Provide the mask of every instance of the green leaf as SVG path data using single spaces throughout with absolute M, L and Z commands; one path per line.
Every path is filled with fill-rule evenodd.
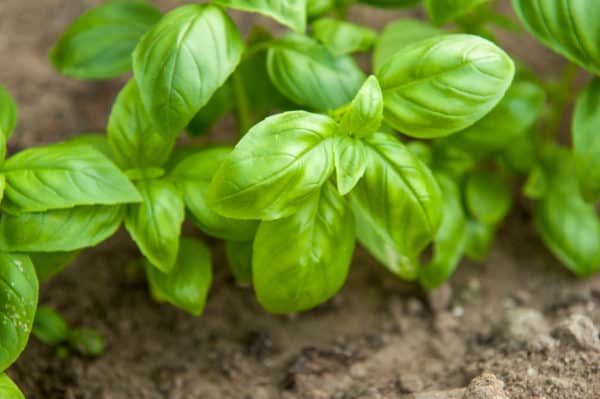
M 252 283 L 252 268 L 253 246 L 253 241 L 227 241 L 225 246 L 227 261 L 230 269 L 237 283 L 241 285 L 246 285 Z
M 123 210 L 121 206 L 83 206 L 67 209 L 50 211 L 42 213 L 25 213 L 17 215 L 3 214 L 0 220 L 0 250 L 18 252 L 57 252 L 72 251 L 95 246 L 114 234 L 119 227 L 123 219 Z
M 527 29 L 539 40 L 548 47 L 584 68 L 595 74 L 600 74 L 600 30 L 600 10 L 597 6 L 596 0 L 579 0 L 575 1 L 555 0 L 513 0 L 512 3 L 516 13 Z
M 279 0 L 215 0 L 215 3 L 222 5 L 222 6 L 246 11 L 259 13 L 265 15 L 274 19 L 280 23 L 294 30 L 299 33 L 303 33 L 306 29 L 307 7 L 307 0 L 287 0 L 283 1 Z
M 170 174 L 170 179 L 177 184 L 183 194 L 183 200 L 192 217 L 192 221 L 204 232 L 209 235 L 227 240 L 244 241 L 253 239 L 257 226 L 257 221 L 236 220 L 224 217 L 212 210 L 207 204 L 206 200 L 208 189 L 216 171 L 226 157 L 231 153 L 232 149 L 225 147 L 214 147 L 197 151 L 183 158 L 174 168 Z
M 133 57 L 133 67 L 136 80 L 144 103 L 159 132 L 164 135 L 176 135 L 191 121 L 194 116 L 210 99 L 215 92 L 227 79 L 239 63 L 243 48 L 243 42 L 233 21 L 217 6 L 206 4 L 194 4 L 179 7 L 165 15 L 156 26 L 144 36 L 136 48 Z
M 112 161 L 114 161 L 114 157 L 107 140 L 106 135 L 98 133 L 83 133 L 70 138 L 61 142 L 62 144 L 71 146 L 72 147 L 85 146 L 90 147 L 104 155 Z M 76 152 L 75 148 L 73 151 Z
M 458 178 L 476 167 L 476 161 L 471 154 L 457 147 L 446 145 L 444 140 L 434 140 L 432 146 L 432 158 L 431 167 L 436 170 L 442 171 L 447 174 Z
M 8 140 L 11 136 L 16 126 L 18 118 L 18 109 L 16 104 L 14 100 L 9 93 L 4 87 L 0 85 L 0 136 L 3 136 L 5 140 Z
M 73 262 L 79 253 L 79 251 L 73 251 L 69 252 L 56 252 L 44 253 L 34 252 L 28 254 L 34 265 L 37 273 L 38 279 L 40 283 L 44 283 L 62 271 Z
M 150 289 L 155 300 L 162 302 L 167 302 L 187 312 L 197 316 L 203 312 L 212 279 L 211 255 L 206 245 L 199 241 L 182 237 L 176 263 L 171 271 L 166 274 L 150 265 L 146 268 Z
M 382 92 L 376 77 L 370 76 L 365 82 L 352 102 L 348 107 L 344 109 L 345 112 L 340 121 L 340 129 L 343 133 L 364 137 L 373 134 L 380 128 L 383 118 L 383 110 L 384 106 Z
M 592 201 L 600 199 L 600 78 L 595 78 L 586 88 L 579 97 L 576 104 L 573 120 L 573 143 L 574 150 L 576 171 L 580 189 L 585 199 Z
M 382 86 L 385 106 L 384 119 L 387 124 L 407 135 L 422 138 L 431 138 L 443 136 L 465 129 L 480 119 L 495 107 L 502 98 L 511 84 L 515 70 L 514 65 L 509 56 L 491 42 L 476 36 L 460 34 L 450 34 L 427 39 L 405 47 L 390 58 L 380 69 L 377 75 Z
M 462 16 L 477 7 L 489 1 L 490 0 L 425 0 L 425 6 L 428 14 L 433 23 L 440 25 L 458 18 Z
M 417 277 L 416 256 L 433 240 L 440 225 L 442 217 L 441 212 L 442 202 L 440 188 L 428 168 L 401 143 L 391 135 L 377 133 L 364 139 L 367 150 L 368 166 L 364 175 L 351 193 L 350 198 L 356 215 L 358 238 L 374 256 L 391 270 L 403 278 L 412 280 Z
M 335 138 L 334 147 L 334 157 L 336 172 L 337 187 L 340 194 L 345 195 L 349 193 L 363 176 L 368 165 L 367 149 L 360 139 L 348 136 L 339 136 Z
M 128 0 L 113 0 L 89 10 L 76 19 L 66 30 L 50 53 L 50 59 L 56 69 L 61 73 L 68 76 L 84 79 L 102 79 L 115 77 L 128 72 L 131 68 L 131 55 L 140 38 L 160 19 L 161 14 L 158 9 L 144 1 Z
M 69 337 L 69 346 L 71 347 L 79 353 L 85 356 L 92 357 L 99 357 L 104 351 L 105 345 L 103 336 L 96 330 L 88 328 L 78 328 L 71 331 Z
M 443 31 L 419 20 L 406 18 L 398 20 L 387 25 L 379 37 L 375 46 L 373 57 L 374 70 L 377 71 L 396 53 L 408 45 L 443 34 Z
M 6 189 L 2 209 L 7 212 L 40 212 L 53 209 L 61 209 L 84 205 L 109 205 L 141 201 L 139 194 L 123 173 L 104 155 L 90 147 L 65 144 L 56 144 L 51 146 L 28 149 L 17 154 L 6 161 L 2 169 L 6 179 Z
M 262 222 L 258 230 L 254 244 L 253 267 L 253 281 L 258 300 L 264 308 L 273 313 L 287 313 L 307 310 L 321 304 L 335 295 L 341 288 L 346 280 L 355 244 L 355 232 L 352 211 L 345 199 L 339 195 L 331 185 L 326 184 L 319 193 L 315 193 L 312 200 L 294 214 L 279 220 Z
M 359 2 L 373 6 L 383 8 L 407 8 L 414 7 L 422 1 L 420 0 L 359 0 Z
M 32 332 L 35 337 L 44 343 L 51 346 L 57 346 L 64 343 L 68 340 L 70 332 L 69 326 L 65 319 L 55 310 L 48 306 L 40 306 L 37 311 Z
M 38 283 L 34 267 L 30 260 L 27 256 L 0 252 L 0 296 L 2 300 L 0 304 L 0 370 L 6 370 L 19 356 L 25 347 L 32 329 L 38 298 Z
M 457 183 L 449 177 L 443 174 L 438 173 L 435 177 L 441 189 L 443 201 L 442 206 L 443 219 L 440 227 L 435 237 L 433 250 L 434 252 L 433 259 L 428 263 L 420 268 L 419 273 L 419 281 L 422 286 L 427 289 L 433 289 L 445 282 L 453 273 L 458 265 L 465 250 L 466 236 L 466 216 L 462 205 L 462 201 L 460 189 Z
M 179 239 L 185 215 L 185 209 L 182 196 L 175 184 L 166 179 L 143 180 L 138 182 L 138 187 L 143 199 L 142 204 L 133 204 L 128 206 L 125 218 L 125 226 L 142 253 L 152 265 L 164 272 L 169 272 L 175 266 L 179 245 Z
M 495 226 L 504 219 L 510 210 L 512 203 L 512 198 L 510 189 L 504 179 L 497 174 L 484 170 L 479 170 L 474 172 L 467 178 L 465 189 L 465 198 L 466 206 L 472 216 L 484 224 L 491 226 Z
M 159 133 L 156 126 L 152 124 L 151 120 L 143 105 L 136 82 L 132 78 L 120 92 L 113 106 L 108 123 L 107 132 L 108 143 L 111 149 L 116 162 L 122 169 L 139 169 L 153 167 L 161 167 L 169 158 L 175 143 L 175 137 L 163 135 Z
M 350 56 L 335 57 L 323 46 L 319 44 L 314 40 L 304 36 L 292 34 L 288 34 L 274 43 L 268 54 L 268 70 L 270 78 L 279 91 L 295 103 L 322 111 L 334 109 L 346 104 L 352 100 L 365 79 L 365 75 Z
M 481 262 L 488 256 L 495 238 L 496 228 L 497 227 L 483 223 L 477 220 L 469 219 L 467 222 L 467 234 L 465 246 L 465 253 L 472 261 Z
M 335 4 L 335 0 L 307 0 L 307 13 L 308 17 L 315 17 L 323 14 L 333 8 Z
M 338 128 L 337 123 L 327 116 L 298 111 L 284 113 L 268 118 L 251 129 L 241 140 L 230 155 L 222 162 L 209 188 L 207 199 L 209 206 L 214 210 L 224 216 L 241 219 L 276 219 L 287 216 L 301 208 L 325 182 L 333 171 L 333 137 Z
M 204 134 L 220 119 L 234 108 L 234 100 L 232 86 L 229 80 L 217 90 L 211 98 L 195 115 L 186 128 L 187 131 L 193 136 L 200 136 Z
M 3 199 L 4 193 L 6 186 L 6 180 L 5 176 L 0 174 L 0 203 L 1 203 Z
M 328 18 L 323 18 L 316 21 L 311 25 L 311 29 L 313 37 L 320 41 L 334 55 L 340 56 L 356 52 L 365 51 L 371 48 L 374 44 L 377 38 L 377 33 L 375 30 L 349 22 Z
M 26 399 L 22 393 L 14 382 L 5 374 L 0 374 L 0 396 L 4 399 Z

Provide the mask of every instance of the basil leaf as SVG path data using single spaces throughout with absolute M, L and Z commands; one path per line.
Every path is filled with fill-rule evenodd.
M 88 328 L 76 328 L 71 331 L 69 337 L 69 346 L 82 355 L 90 357 L 99 357 L 104 351 L 105 345 L 103 336 L 96 330 Z
M 473 219 L 469 219 L 467 222 L 467 234 L 465 248 L 465 253 L 472 261 L 481 262 L 488 256 L 495 238 L 496 230 L 496 226 L 489 225 Z
M 137 185 L 143 199 L 143 203 L 128 205 L 125 217 L 125 226 L 142 253 L 152 265 L 164 272 L 169 272 L 175 266 L 179 245 L 179 239 L 185 214 L 184 204 L 181 193 L 173 183 L 166 179 L 140 180 Z
M 113 235 L 119 227 L 123 219 L 122 206 L 83 206 L 67 209 L 50 211 L 42 213 L 24 213 L 17 215 L 3 214 L 0 220 L 0 250 L 19 252 L 54 252 L 73 251 L 96 245 Z
M 18 357 L 25 347 L 32 329 L 38 298 L 38 283 L 33 265 L 27 256 L 0 252 L 0 283 L 2 300 L 0 304 L 0 370 L 6 370 Z
M 1 203 L 3 199 L 4 193 L 6 186 L 6 180 L 5 176 L 0 174 L 0 203 Z
M 364 174 L 368 164 L 368 159 L 366 147 L 361 140 L 350 136 L 340 136 L 335 138 L 334 147 L 334 156 L 336 172 L 336 178 L 338 190 L 341 195 L 346 195 L 353 189 Z
M 433 151 L 432 158 L 431 167 L 436 170 L 442 171 L 447 174 L 456 177 L 460 177 L 469 171 L 474 169 L 476 165 L 476 161 L 471 154 L 457 147 L 446 145 L 445 144 L 444 140 L 434 140 L 432 147 Z
M 223 6 L 240 10 L 259 13 L 265 15 L 274 19 L 280 23 L 294 30 L 299 33 L 303 33 L 306 28 L 306 18 L 307 0 L 288 0 L 284 1 L 278 0 L 216 0 L 214 2 Z
M 195 115 L 186 128 L 187 131 L 193 136 L 200 136 L 208 132 L 211 127 L 226 114 L 234 108 L 234 102 L 232 86 L 229 80 L 217 90 L 211 98 Z
M 383 8 L 405 8 L 414 7 L 422 1 L 420 0 L 359 0 L 359 2 L 373 6 Z
M 333 8 L 335 4 L 335 0 L 307 0 L 307 13 L 308 17 L 313 17 L 321 15 Z
M 107 138 L 104 134 L 96 133 L 84 133 L 70 138 L 61 142 L 61 144 L 70 146 L 71 147 L 76 147 L 83 146 L 90 147 L 95 150 L 99 152 L 108 158 L 112 161 L 114 161 L 114 157 L 112 152 L 109 146 Z M 72 151 L 78 151 L 77 149 Z
M 364 139 L 367 151 L 368 166 L 364 175 L 349 196 L 356 215 L 358 238 L 374 256 L 392 271 L 403 278 L 413 280 L 417 277 L 416 257 L 433 239 L 441 223 L 441 211 L 442 201 L 439 187 L 428 168 L 401 143 L 391 135 L 377 133 Z
M 10 138 L 16 126 L 18 117 L 18 109 L 16 104 L 14 100 L 9 93 L 4 87 L 0 85 L 0 136 L 4 137 L 5 141 Z
M 252 128 L 241 140 L 230 155 L 222 162 L 209 188 L 207 199 L 209 205 L 214 210 L 224 216 L 241 219 L 275 219 L 287 216 L 303 206 L 306 201 L 324 184 L 333 171 L 333 135 L 338 131 L 337 123 L 330 117 L 299 111 L 272 116 Z
M 314 307 L 328 300 L 340 290 L 346 280 L 355 244 L 355 232 L 352 211 L 345 199 L 339 195 L 331 185 L 327 184 L 304 207 L 294 214 L 279 220 L 261 222 L 254 243 L 253 268 L 253 282 L 258 300 L 264 308 L 273 313 L 285 313 L 303 311 Z
M 272 82 L 281 93 L 297 104 L 323 111 L 337 108 L 351 101 L 365 79 L 365 75 L 350 56 L 335 57 L 324 47 L 308 37 L 292 34 L 288 34 L 274 43 L 268 54 L 268 71 Z
M 0 396 L 4 399 L 26 399 L 22 393 L 15 383 L 5 374 L 0 374 Z
M 68 76 L 84 79 L 102 79 L 115 77 L 128 72 L 131 68 L 131 55 L 140 38 L 160 19 L 161 14 L 158 9 L 144 1 L 126 0 L 113 0 L 89 10 L 76 19 L 66 30 L 50 53 L 50 59 L 56 69 L 61 73 Z
M 478 220 L 487 225 L 494 226 L 498 224 L 509 212 L 512 204 L 512 198 L 511 193 L 506 181 L 496 174 L 483 170 L 479 170 L 472 173 L 466 180 L 465 193 L 465 199 L 467 208 L 471 214 Z
M 311 27 L 312 35 L 324 45 L 333 55 L 340 56 L 370 49 L 374 44 L 377 38 L 377 33 L 372 29 L 352 23 L 329 18 L 323 18 L 314 22 Z
M 160 302 L 167 302 L 193 315 L 199 316 L 203 311 L 212 279 L 212 271 L 210 251 L 204 243 L 193 239 L 181 238 L 177 260 L 168 275 L 149 264 L 146 269 L 150 288 L 153 298 Z
M 380 68 L 378 75 L 383 91 L 385 107 L 384 116 L 385 122 L 401 132 L 413 137 L 428 138 L 444 136 L 464 129 L 473 124 L 493 109 L 502 98 L 512 82 L 515 69 L 511 58 L 492 43 L 476 36 L 460 34 L 452 34 L 427 39 L 405 47 L 394 55 Z
M 178 185 L 182 192 L 184 202 L 192 217 L 192 221 L 206 234 L 227 240 L 245 241 L 253 238 L 257 227 L 257 222 L 251 221 L 230 219 L 222 216 L 215 212 L 207 205 L 206 198 L 209 185 L 216 171 L 226 157 L 231 153 L 232 149 L 225 147 L 216 147 L 201 150 L 185 157 L 177 164 L 170 174 L 170 179 Z
M 577 101 L 574 114 L 572 127 L 573 131 L 573 143 L 574 150 L 576 171 L 580 189 L 585 199 L 593 201 L 600 198 L 600 82 L 600 78 L 595 78 L 580 95 Z
M 227 261 L 230 269 L 237 283 L 241 285 L 246 285 L 252 283 L 252 268 L 253 246 L 253 241 L 227 241 L 225 246 Z
M 60 209 L 83 205 L 94 205 L 98 204 L 109 205 L 141 201 L 140 195 L 126 177 L 112 162 L 99 152 L 88 146 L 74 146 L 67 144 L 56 144 L 51 146 L 34 148 L 23 151 L 8 159 L 2 168 L 6 179 L 5 197 L 2 206 L 3 210 L 11 213 L 24 212 L 40 212 L 53 209 Z
M 69 265 L 73 262 L 79 253 L 79 251 L 72 251 L 70 252 L 49 252 L 45 253 L 35 252 L 28 254 L 35 267 L 39 282 L 43 283 L 49 280 L 57 274 L 61 272 Z
M 379 37 L 375 46 L 373 57 L 374 70 L 377 71 L 397 52 L 408 45 L 422 40 L 441 35 L 445 32 L 419 20 L 413 19 L 401 19 L 387 25 Z
M 440 25 L 458 18 L 477 7 L 487 2 L 489 0 L 425 0 L 425 6 L 430 19 L 437 25 Z
M 575 1 L 553 0 L 513 0 L 512 3 L 516 13 L 527 29 L 539 40 L 548 47 L 584 68 L 595 74 L 600 74 L 600 47 L 596 44 L 600 42 L 600 11 L 595 0 L 581 0 Z
M 460 188 L 456 182 L 448 176 L 439 173 L 434 176 L 441 189 L 443 201 L 442 204 L 443 208 L 442 210 L 443 216 L 441 225 L 435 237 L 433 250 L 434 252 L 433 259 L 427 264 L 421 267 L 419 271 L 419 281 L 422 286 L 427 289 L 433 289 L 445 282 L 453 273 L 458 265 L 465 250 L 466 236 L 466 216 L 463 208 Z
M 160 134 L 146 111 L 142 102 L 136 82 L 132 78 L 120 92 L 113 106 L 108 123 L 107 132 L 108 143 L 111 149 L 117 164 L 124 169 L 159 167 L 163 165 L 169 158 L 175 143 L 175 137 Z
M 70 329 L 68 324 L 64 318 L 55 310 L 48 306 L 40 306 L 37 311 L 36 314 L 32 332 L 35 337 L 47 345 L 54 346 L 60 345 L 68 340 L 70 333 Z
M 365 82 L 352 102 L 347 108 L 341 108 L 345 111 L 340 121 L 340 130 L 344 133 L 363 137 L 374 133 L 380 128 L 383 118 L 383 107 L 384 107 L 381 89 L 377 80 L 374 76 L 370 76 Z
M 176 135 L 191 121 L 193 117 L 210 99 L 215 92 L 227 79 L 239 63 L 243 48 L 242 40 L 233 21 L 218 7 L 206 4 L 195 4 L 179 7 L 165 15 L 152 30 L 143 36 L 133 54 L 133 69 L 143 102 L 159 132 L 164 135 Z

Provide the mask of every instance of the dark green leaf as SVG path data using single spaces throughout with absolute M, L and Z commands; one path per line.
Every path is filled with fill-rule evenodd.
M 35 337 L 44 343 L 51 346 L 57 346 L 64 343 L 69 339 L 70 329 L 68 324 L 66 321 L 57 311 L 50 307 L 46 306 L 40 306 L 37 311 L 36 314 L 32 332 Z
M 457 19 L 475 8 L 487 2 L 489 0 L 425 0 L 425 4 L 428 15 L 432 22 L 439 25 Z
M 204 134 L 220 119 L 234 108 L 234 102 L 232 86 L 229 80 L 217 90 L 211 98 L 196 114 L 188 125 L 186 129 L 192 136 L 200 136 Z
M 78 251 L 74 251 L 70 252 L 62 252 L 28 253 L 35 267 L 37 273 L 38 279 L 41 283 L 48 281 L 57 274 L 61 272 L 74 261 L 79 253 Z
M 485 170 L 478 170 L 467 177 L 465 191 L 465 198 L 466 206 L 472 216 L 482 223 L 491 226 L 497 225 L 507 214 L 510 210 L 512 203 L 512 198 L 511 193 L 506 181 L 496 173 L 492 173 Z
M 476 262 L 481 262 L 488 256 L 495 238 L 496 227 L 471 219 L 467 223 L 467 235 L 465 249 L 466 255 L 472 260 Z
M 226 254 L 229 267 L 237 283 L 243 285 L 250 284 L 252 281 L 252 268 L 253 246 L 253 241 L 226 241 Z
M 72 330 L 69 335 L 69 346 L 84 356 L 93 357 L 99 357 L 104 351 L 105 345 L 103 336 L 97 330 L 86 328 L 78 328 Z
M 296 31 L 299 33 L 304 33 L 306 26 L 306 18 L 307 0 L 287 0 L 283 1 L 279 0 L 215 0 L 216 3 L 226 7 L 233 8 L 246 11 L 259 13 L 270 17 Z
M 420 0 L 359 0 L 359 2 L 373 6 L 383 8 L 405 8 L 414 7 L 422 1 Z
M 352 23 L 344 21 L 328 18 L 323 18 L 314 22 L 311 27 L 312 35 L 323 44 L 334 55 L 339 56 L 370 49 L 374 44 L 377 38 L 377 32 L 372 29 Z

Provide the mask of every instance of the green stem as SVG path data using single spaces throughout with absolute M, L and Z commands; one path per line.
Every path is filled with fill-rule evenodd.
M 577 66 L 573 63 L 569 62 L 565 68 L 560 83 L 559 92 L 555 101 L 551 109 L 551 113 L 545 131 L 545 136 L 549 138 L 555 138 L 558 134 L 563 121 L 565 111 L 571 100 L 572 96 L 572 87 L 577 74 Z
M 251 127 L 251 117 L 247 94 L 244 87 L 239 73 L 233 73 L 232 79 L 236 110 L 235 116 L 237 121 L 239 133 L 240 137 L 244 136 Z

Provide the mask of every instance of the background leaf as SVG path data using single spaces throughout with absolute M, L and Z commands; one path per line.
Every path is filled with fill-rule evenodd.
M 4 87 L 0 85 L 0 134 L 4 137 L 6 142 L 10 138 L 16 126 L 18 118 L 18 109 L 16 104 L 14 100 L 8 91 Z
M 510 210 L 512 203 L 512 198 L 510 190 L 506 181 L 497 174 L 484 170 L 479 170 L 474 172 L 467 177 L 465 188 L 465 201 L 470 214 L 483 223 L 490 226 L 494 226 L 501 222 Z
M 487 2 L 489 0 L 425 0 L 425 6 L 430 19 L 436 24 L 439 25 L 458 18 L 477 7 Z
M 70 252 L 34 252 L 28 254 L 35 267 L 39 282 L 43 283 L 49 280 L 57 274 L 61 272 L 74 261 L 80 251 L 72 251 Z
M 328 18 L 323 18 L 314 22 L 311 26 L 312 35 L 323 44 L 333 55 L 340 56 L 370 49 L 374 44 L 377 38 L 377 32 L 370 28 L 344 21 Z
M 243 285 L 251 284 L 252 280 L 252 269 L 253 247 L 253 241 L 227 241 L 225 246 L 227 260 L 230 270 L 238 284 Z
M 304 33 L 306 26 L 306 18 L 307 0 L 219 0 L 215 0 L 216 3 L 226 7 L 233 8 L 245 11 L 254 12 L 262 14 L 272 18 L 284 25 L 300 33 Z

